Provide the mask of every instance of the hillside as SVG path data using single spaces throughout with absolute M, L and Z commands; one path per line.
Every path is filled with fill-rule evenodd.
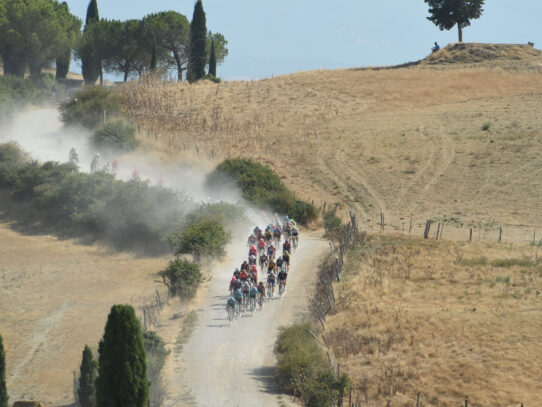
M 532 235 L 531 225 L 542 225 L 541 189 L 537 187 L 542 166 L 538 158 L 542 152 L 542 119 L 538 113 L 542 105 L 542 67 L 536 51 L 522 46 L 512 46 L 508 53 L 524 59 L 494 59 L 490 65 L 449 67 L 453 64 L 429 65 L 429 59 L 418 66 L 398 69 L 349 69 L 304 72 L 251 82 L 236 81 L 219 84 L 203 83 L 192 85 L 146 81 L 134 82 L 122 88 L 130 115 L 144 128 L 157 134 L 155 139 L 147 139 L 154 147 L 168 151 L 188 149 L 203 151 L 216 160 L 236 156 L 250 157 L 270 165 L 282 175 L 286 184 L 305 198 L 312 199 L 319 205 L 339 202 L 363 215 L 364 226 L 372 230 L 382 211 L 388 228 L 399 230 L 413 218 L 414 233 L 421 233 L 426 219 L 442 220 L 449 225 L 446 231 L 449 237 L 453 232 L 451 226 L 458 227 L 457 235 L 464 239 L 470 226 L 479 227 L 479 233 L 494 233 L 500 224 L 505 226 L 505 237 L 516 240 L 528 240 Z M 453 46 L 440 52 L 452 58 L 467 60 L 477 48 L 479 53 L 492 46 L 471 44 L 462 51 Z M 494 46 L 500 53 L 506 46 Z M 506 69 L 512 64 L 518 69 Z

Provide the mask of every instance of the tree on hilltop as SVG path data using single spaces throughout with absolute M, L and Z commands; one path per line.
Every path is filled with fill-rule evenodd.
M 108 317 L 103 338 L 99 345 L 99 366 L 98 377 L 96 381 L 96 402 L 98 407 L 147 407 L 149 394 L 149 383 L 146 376 L 146 358 L 141 329 L 133 308 L 129 305 L 114 305 Z
M 5 376 L 5 355 L 2 336 L 0 334 L 0 407 L 8 407 L 8 396 L 6 383 Z
M 190 50 L 188 71 L 188 79 L 190 82 L 194 82 L 205 77 L 205 69 L 207 62 L 207 38 L 206 17 L 201 0 L 197 0 L 194 9 L 193 18 L 190 27 Z
M 457 25 L 458 31 L 459 42 L 463 42 L 463 36 L 462 32 L 463 28 L 470 26 L 470 20 L 479 18 L 483 11 L 484 0 L 424 0 L 429 6 L 429 10 L 430 16 L 426 18 L 431 21 L 441 29 L 439 30 L 449 30 Z

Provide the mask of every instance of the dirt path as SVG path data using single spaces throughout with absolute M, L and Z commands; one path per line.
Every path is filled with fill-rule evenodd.
M 328 246 L 327 242 L 319 238 L 321 232 L 303 235 L 298 250 L 294 255 L 287 290 L 281 299 L 275 298 L 265 304 L 261 311 L 255 311 L 253 316 L 244 315 L 229 326 L 225 309 L 227 297 L 227 289 L 232 272 L 246 255 L 246 247 L 242 244 L 234 244 L 228 251 L 230 258 L 219 270 L 214 270 L 214 276 L 207 288 L 206 300 L 198 312 L 198 327 L 180 354 L 173 355 L 176 375 L 170 378 L 170 405 L 186 404 L 206 407 L 223 406 L 265 406 L 292 405 L 289 397 L 280 394 L 275 386 L 273 347 L 278 327 L 289 323 L 306 313 L 307 290 L 312 284 L 316 269 Z

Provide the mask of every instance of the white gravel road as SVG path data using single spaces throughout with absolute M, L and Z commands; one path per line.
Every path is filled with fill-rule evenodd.
M 209 283 L 204 301 L 198 312 L 198 326 L 189 341 L 180 353 L 175 355 L 175 377 L 169 377 L 170 385 L 170 405 L 191 405 L 204 407 L 273 406 L 284 406 L 293 405 L 289 396 L 279 393 L 274 376 L 275 359 L 273 355 L 273 346 L 278 328 L 302 317 L 307 311 L 307 295 L 316 274 L 316 268 L 328 247 L 327 242 L 319 238 L 317 234 L 305 234 L 300 241 L 299 247 L 292 257 L 291 271 L 288 278 L 288 288 L 280 300 L 277 296 L 263 306 L 262 310 L 255 311 L 252 316 L 246 313 L 229 325 L 225 308 L 228 292 L 228 286 L 233 271 L 247 255 L 248 250 L 244 244 L 233 244 L 228 251 L 230 260 L 223 264 L 220 270 L 214 270 L 213 278 Z

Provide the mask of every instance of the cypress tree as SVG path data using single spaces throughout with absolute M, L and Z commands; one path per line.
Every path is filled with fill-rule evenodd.
M 87 25 L 91 23 L 99 21 L 99 15 L 97 3 L 97 0 L 90 0 L 87 10 L 85 25 Z
M 92 351 L 88 345 L 85 345 L 82 355 L 82 361 L 80 369 L 79 389 L 78 390 L 79 400 L 81 407 L 96 407 L 96 395 L 95 382 L 97 374 L 97 363 L 94 359 Z
M 88 28 L 93 24 L 99 22 L 99 15 L 98 11 L 97 0 L 90 0 L 87 10 L 84 33 L 83 34 L 83 48 L 81 54 L 82 70 L 82 74 L 87 85 L 93 85 L 101 74 L 101 63 L 100 58 L 92 37 L 91 32 Z
M 214 40 L 212 40 L 211 45 L 210 55 L 209 64 L 209 75 L 211 75 L 216 78 L 216 65 L 217 67 L 216 58 L 216 52 L 215 47 Z
M 103 338 L 99 345 L 99 364 L 98 377 L 96 381 L 96 399 L 98 407 L 147 407 L 149 391 L 149 383 L 146 376 L 146 360 L 141 329 L 133 308 L 128 305 L 114 305 L 108 317 Z
M 152 47 L 152 52 L 151 57 L 150 68 L 151 72 L 154 72 L 156 70 L 157 66 L 157 59 L 156 42 L 154 37 L 153 36 Z
M 194 9 L 193 17 L 190 28 L 190 46 L 189 69 L 189 81 L 194 82 L 205 77 L 206 55 L 206 37 L 207 33 L 206 22 L 206 17 L 201 0 L 197 0 Z
M 8 407 L 8 396 L 5 377 L 5 355 L 2 336 L 0 334 L 0 407 Z

